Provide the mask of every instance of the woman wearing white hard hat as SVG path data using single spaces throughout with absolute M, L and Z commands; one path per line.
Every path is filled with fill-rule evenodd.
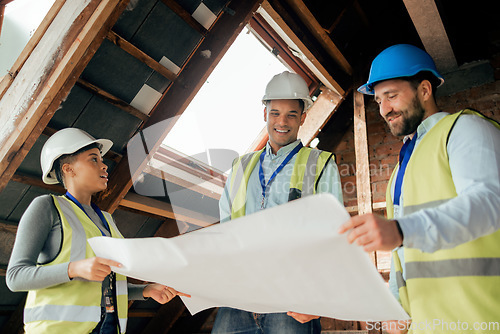
M 124 333 L 126 329 L 128 299 L 142 299 L 151 297 L 160 303 L 167 303 L 180 292 L 160 284 L 138 285 L 127 284 L 126 277 L 112 272 L 110 266 L 121 267 L 121 263 L 95 256 L 87 241 L 90 237 L 103 236 L 123 238 L 109 213 L 101 211 L 90 199 L 93 194 L 106 189 L 108 178 L 107 167 L 101 157 L 112 147 L 112 141 L 105 139 L 95 139 L 84 131 L 76 128 L 67 128 L 57 132 L 47 140 L 41 151 L 42 181 L 47 184 L 61 183 L 67 191 L 64 196 L 45 195 L 35 198 L 21 218 L 12 254 L 7 271 L 6 283 L 12 291 L 28 291 L 24 317 L 26 333 Z

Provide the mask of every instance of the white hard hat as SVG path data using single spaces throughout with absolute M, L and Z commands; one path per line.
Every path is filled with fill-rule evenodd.
M 309 95 L 309 89 L 304 79 L 300 75 L 286 71 L 274 76 L 266 86 L 265 94 L 262 100 L 263 104 L 270 100 L 293 99 L 299 99 L 304 101 L 304 112 L 308 110 L 312 106 L 313 102 Z
M 55 133 L 47 140 L 42 149 L 40 158 L 42 171 L 42 179 L 45 184 L 55 184 L 59 183 L 56 177 L 55 171 L 53 169 L 53 165 L 56 160 L 63 155 L 71 154 L 76 152 L 80 149 L 94 143 L 102 145 L 101 152 L 102 156 L 112 147 L 113 143 L 107 139 L 96 139 L 83 130 L 75 128 L 65 128 Z

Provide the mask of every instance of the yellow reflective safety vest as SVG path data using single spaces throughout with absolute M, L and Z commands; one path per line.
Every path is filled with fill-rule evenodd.
M 29 291 L 24 312 L 25 333 L 47 333 L 56 334 L 79 333 L 90 333 L 100 321 L 101 314 L 102 282 L 87 281 L 78 277 L 68 282 L 47 288 Z M 81 209 L 69 199 L 63 196 L 52 196 L 55 205 L 61 220 L 62 228 L 62 244 L 59 253 L 54 260 L 41 266 L 49 266 L 76 261 L 96 256 L 88 243 L 87 239 L 102 235 L 99 229 Z M 125 276 L 116 274 L 116 293 L 115 310 L 118 316 L 120 333 L 125 333 L 128 307 L 127 282 Z M 109 213 L 103 212 L 111 232 L 112 237 L 123 238 Z
M 317 184 L 325 167 L 330 159 L 336 159 L 332 153 L 306 147 L 302 147 L 297 154 L 290 181 L 290 186 L 288 200 L 289 201 L 305 196 L 311 195 L 316 193 Z M 244 216 L 246 212 L 247 186 L 251 173 L 258 163 L 261 154 L 265 149 L 244 155 L 236 159 L 233 163 L 232 171 L 229 188 L 229 192 L 231 212 L 231 220 Z
M 406 281 L 403 279 L 401 262 L 396 251 L 392 252 L 401 303 L 412 319 L 412 333 L 500 333 L 500 230 L 491 234 L 449 249 L 443 249 L 429 254 L 413 248 L 404 247 Z M 444 117 L 426 134 L 414 151 L 408 163 L 403 180 L 404 211 L 405 215 L 427 208 L 435 207 L 457 196 L 448 160 L 447 145 L 449 135 L 457 119 L 464 114 L 471 114 L 487 118 L 474 111 L 466 109 L 457 113 Z M 387 211 L 389 220 L 393 218 L 393 202 L 391 194 L 391 185 L 396 173 L 397 167 L 392 175 L 387 188 Z M 500 128 L 497 122 L 490 120 L 496 127 Z

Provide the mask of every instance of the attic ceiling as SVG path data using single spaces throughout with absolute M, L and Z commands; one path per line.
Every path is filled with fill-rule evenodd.
M 201 162 L 158 146 L 174 124 L 173 117 L 182 113 L 237 35 L 248 24 L 274 30 L 269 33 L 283 48 L 278 52 L 263 39 L 263 44 L 284 60 L 284 52 L 310 80 L 315 95 L 328 90 L 335 98 L 320 122 L 313 127 L 311 138 L 318 135 L 321 149 L 332 150 L 352 122 L 352 90 L 367 77 L 371 60 L 386 47 L 398 43 L 409 43 L 424 48 L 439 60 L 438 66 L 446 75 L 469 63 L 491 59 L 500 52 L 500 31 L 497 17 L 499 2 L 480 0 L 460 6 L 452 0 L 339 0 L 335 1 L 295 0 L 203 0 L 88 0 L 68 1 L 56 0 L 54 6 L 11 72 L 0 84 L 1 157 L 0 168 L 0 327 L 3 333 L 17 333 L 22 326 L 22 308 L 26 294 L 9 292 L 5 284 L 5 272 L 20 217 L 33 198 L 41 194 L 64 192 L 60 186 L 47 186 L 42 183 L 39 159 L 41 148 L 49 136 L 59 129 L 70 126 L 81 128 L 96 137 L 110 138 L 115 143 L 105 159 L 111 173 L 108 190 L 95 198 L 101 207 L 113 213 L 120 229 L 126 237 L 173 236 L 218 222 L 218 194 L 226 178 Z M 214 309 L 190 317 L 180 300 L 160 307 L 152 301 L 131 303 L 128 333 L 175 333 L 210 332 Z M 174 163 L 177 169 L 213 183 L 210 192 L 193 186 L 196 181 L 188 181 L 146 164 L 150 153 L 158 159 Z M 61 26 L 69 32 L 61 38 L 61 48 L 57 50 L 46 47 Z M 89 24 L 93 24 L 85 36 L 94 36 L 80 43 L 88 46 L 80 52 L 74 41 Z M 32 122 L 23 122 L 8 115 L 29 110 Z M 57 14 L 73 15 L 79 8 L 84 10 L 74 18 L 75 24 L 65 23 Z M 129 148 L 134 143 L 145 151 L 131 160 Z M 40 83 L 40 88 L 33 92 L 22 84 L 21 80 Z M 151 197 L 142 194 L 143 189 L 158 189 Z M 74 51 L 74 55 L 66 64 L 64 55 Z M 42 52 L 52 55 L 52 61 L 40 57 Z M 256 147 L 265 143 L 265 136 L 255 142 Z M 18 131 L 8 130 L 9 121 L 17 127 Z M 210 49 L 210 58 L 201 55 Z M 57 73 L 59 80 L 50 81 Z M 11 2 L 2 0 L 0 6 Z M 166 192 L 178 196 L 170 198 Z

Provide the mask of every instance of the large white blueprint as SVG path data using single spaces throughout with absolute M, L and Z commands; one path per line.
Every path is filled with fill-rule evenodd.
M 349 219 L 349 215 L 341 204 L 331 194 L 319 194 L 294 201 L 225 223 L 212 226 L 172 238 L 117 239 L 105 237 L 92 238 L 88 241 L 98 256 L 115 260 L 122 264 L 123 268 L 113 268 L 116 272 L 145 281 L 161 283 L 193 296 L 182 300 L 192 314 L 211 307 L 228 306 L 258 313 L 282 312 L 291 311 L 348 320 L 375 321 L 409 319 L 407 315 L 392 295 L 367 254 L 359 246 L 347 244 L 346 235 L 338 235 L 337 230 L 341 224 Z

